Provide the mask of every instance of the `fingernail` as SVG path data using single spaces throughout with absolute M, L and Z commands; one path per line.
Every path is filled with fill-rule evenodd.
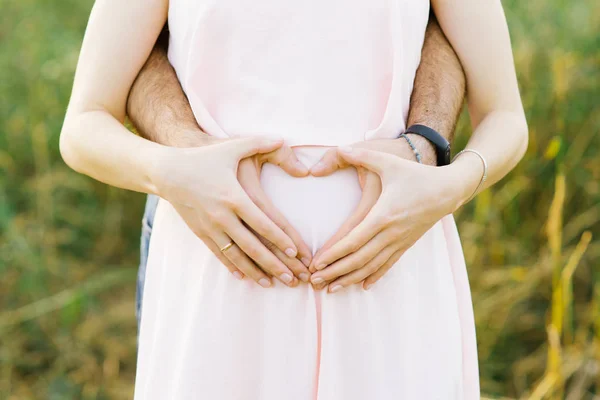
M 324 280 L 324 279 L 320 277 L 313 277 L 311 281 L 312 281 L 313 284 L 319 284 L 325 281 Z
M 307 282 L 309 281 L 309 275 L 306 273 L 303 273 L 299 274 L 299 277 L 302 281 Z
M 338 149 L 342 152 L 347 153 L 351 153 L 353 149 L 351 148 L 353 147 L 347 146 L 338 147 L 340 148 Z
M 258 283 L 262 286 L 266 288 L 270 287 L 271 286 L 271 282 L 267 279 L 265 278 L 261 278 Z
M 280 275 L 281 280 L 285 283 L 288 284 L 292 282 L 293 281 L 293 277 L 289 274 L 288 273 L 284 273 Z
M 311 260 L 309 258 L 305 257 L 301 259 L 302 263 L 307 267 L 311 266 L 310 265 Z
M 369 290 L 372 286 L 372 284 L 365 284 L 364 287 L 365 290 Z
M 320 264 L 316 266 L 317 270 L 321 270 L 325 268 L 326 266 L 326 264 Z
M 289 248 L 285 250 L 285 254 L 289 257 L 293 258 L 294 257 L 297 255 L 297 251 L 291 248 Z
M 236 272 L 233 272 L 234 277 L 240 280 L 243 280 L 243 275 L 238 271 L 234 271 Z
M 334 293 L 340 290 L 341 288 L 342 290 L 342 286 L 340 285 L 335 285 L 329 289 L 331 293 Z

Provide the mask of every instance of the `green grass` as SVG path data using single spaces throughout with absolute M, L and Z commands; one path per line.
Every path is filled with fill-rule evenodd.
M 135 365 L 134 291 L 143 196 L 107 187 L 66 168 L 58 153 L 58 138 L 91 1 L 0 1 L 0 230 L 0 399 L 131 399 Z M 489 398 L 590 399 L 600 394 L 600 270 L 600 39 L 600 3 L 594 0 L 564 1 L 503 1 L 510 24 L 517 66 L 531 133 L 527 156 L 507 178 L 456 214 L 469 269 L 477 323 L 482 387 Z M 464 117 L 459 125 L 458 146 L 466 142 L 467 122 Z

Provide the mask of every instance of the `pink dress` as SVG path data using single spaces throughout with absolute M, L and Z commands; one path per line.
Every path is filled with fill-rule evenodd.
M 135 389 L 135 400 L 354 400 L 479 399 L 478 369 L 473 314 L 466 268 L 453 216 L 446 216 L 425 234 L 372 289 L 365 291 L 358 285 L 331 295 L 305 284 L 290 289 L 276 280 L 274 288 L 264 289 L 248 279 L 238 282 L 189 229 L 169 203 L 161 199 L 156 215 L 148 262 Z M 377 138 L 393 138 L 404 130 L 413 81 L 419 61 L 430 6 L 427 0 L 201 0 L 171 0 L 169 8 L 170 43 L 169 56 L 200 125 L 210 134 L 219 137 L 270 135 L 284 138 L 294 148 L 300 160 L 311 167 L 329 147 Z M 261 178 L 263 188 L 315 252 L 330 238 L 357 205 L 362 194 L 353 168 L 322 178 L 292 178 L 274 165 L 265 165 Z

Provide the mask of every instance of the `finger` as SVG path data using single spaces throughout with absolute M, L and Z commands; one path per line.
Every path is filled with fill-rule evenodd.
M 330 283 L 328 291 L 332 293 L 336 292 L 344 288 L 363 281 L 369 276 L 378 271 L 395 252 L 397 248 L 392 245 L 388 246 L 380 252 L 363 267 L 339 278 Z
M 312 258 L 312 253 L 308 246 L 304 241 L 301 236 L 292 226 L 287 220 L 272 204 L 266 196 L 262 197 L 259 194 L 259 204 L 263 204 L 260 207 L 265 213 L 277 226 L 281 228 L 284 233 L 295 243 L 297 250 L 298 248 L 296 257 L 291 257 L 286 255 L 287 258 L 292 260 L 299 259 L 305 267 L 302 272 L 308 273 L 307 267 L 310 265 Z
M 364 289 L 367 290 L 376 282 L 388 272 L 401 257 L 406 250 L 402 249 L 395 252 L 377 271 L 365 279 L 363 286 Z
M 338 155 L 346 162 L 351 165 L 367 168 L 381 176 L 385 170 L 392 166 L 392 163 L 398 158 L 393 155 L 378 151 L 358 148 L 353 148 L 349 146 L 342 147 L 337 147 Z
M 293 286 L 297 284 L 297 280 L 291 271 L 270 251 L 262 244 L 260 240 L 233 215 L 230 220 L 226 221 L 222 227 L 227 235 L 229 235 L 236 245 L 264 271 L 276 277 L 285 284 L 289 286 Z
M 369 179 L 362 193 L 361 199 L 357 207 L 352 214 L 343 224 L 339 229 L 317 252 L 314 258 L 316 259 L 328 249 L 343 238 L 363 220 L 376 203 L 380 193 L 381 193 L 381 182 L 376 174 L 376 179 Z M 315 267 L 311 265 L 310 273 L 314 273 L 318 270 Z
M 212 232 L 210 236 L 217 248 L 217 252 L 221 254 L 247 276 L 265 288 L 271 287 L 272 283 L 268 275 L 266 275 L 234 242 L 234 245 L 223 251 L 219 250 L 232 241 L 229 236 L 222 232 Z
M 241 270 L 234 265 L 220 250 L 220 247 L 209 237 L 204 235 L 200 237 L 200 238 L 211 251 L 225 266 L 236 278 L 242 280 L 245 276 Z
M 347 167 L 348 165 L 343 158 L 340 157 L 338 153 L 337 148 L 332 148 L 327 151 L 323 156 L 320 161 L 311 167 L 310 171 L 311 175 L 319 177 L 329 175 L 338 170 Z
M 291 147 L 285 145 L 274 151 L 263 155 L 260 158 L 261 163 L 267 162 L 278 166 L 291 176 L 296 177 L 303 177 L 308 175 L 309 170 L 297 157 Z
M 257 174 L 245 174 L 241 181 L 250 183 L 250 185 L 242 186 L 254 204 L 290 238 L 295 245 L 297 250 L 297 257 L 304 265 L 308 267 L 312 259 L 312 252 L 301 236 L 274 205 L 270 199 L 266 194 L 259 183 Z M 244 173 L 249 169 L 243 169 L 238 173 Z M 295 257 L 288 257 L 288 259 L 295 259 Z M 301 272 L 308 273 L 308 269 Z M 290 264 L 286 263 L 290 268 Z
M 310 281 L 317 284 L 333 280 L 354 271 L 364 267 L 368 262 L 374 258 L 393 241 L 393 237 L 389 231 L 384 230 L 379 233 L 357 251 L 343 258 L 321 270 L 313 274 Z
M 381 222 L 379 215 L 385 215 L 378 211 L 378 204 L 375 205 L 363 220 L 349 233 L 339 241 L 326 250 L 320 255 L 314 258 L 311 264 L 319 271 L 336 261 L 348 255 L 357 251 L 385 228 L 385 224 Z
M 244 279 L 244 273 L 222 254 L 219 247 L 211 237 L 207 235 L 202 223 L 202 222 L 197 213 L 188 207 L 175 203 L 174 207 L 190 229 L 211 251 L 226 267 L 237 279 Z M 230 240 L 225 234 L 224 237 L 221 241 L 225 244 Z
M 310 264 L 312 256 L 309 248 L 302 239 L 300 235 L 278 211 L 270 210 L 266 213 L 296 244 L 298 249 L 298 253 L 296 257 L 291 257 L 282 252 L 276 246 L 261 235 L 257 233 L 256 234 L 261 240 L 262 244 L 269 243 L 266 247 L 270 250 L 286 265 L 293 271 L 296 276 L 306 282 L 310 274 L 308 267 Z
M 239 197 L 233 207 L 233 211 L 253 230 L 275 245 L 289 257 L 297 257 L 298 251 L 294 242 L 282 229 L 259 208 L 248 195 L 244 191 L 244 195 Z
M 304 282 L 310 282 L 310 274 L 307 268 L 301 261 L 296 258 L 292 258 L 288 257 L 275 246 L 267 240 L 260 236 L 258 236 L 259 239 L 264 246 L 270 251 L 292 271 L 298 278 Z
M 231 155 L 234 159 L 238 160 L 257 154 L 269 153 L 281 147 L 284 143 L 282 139 L 275 139 L 260 137 L 247 137 L 226 141 L 218 146 L 228 146 L 228 154 Z

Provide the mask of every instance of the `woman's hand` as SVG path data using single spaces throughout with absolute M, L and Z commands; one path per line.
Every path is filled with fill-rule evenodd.
M 381 193 L 381 181 L 378 175 L 366 168 L 356 167 L 362 192 L 361 200 L 353 213 L 330 239 L 319 249 L 315 255 L 315 260 L 321 254 L 344 237 L 362 221 L 377 201 Z M 377 139 L 355 143 L 352 147 L 375 150 L 384 152 L 409 160 L 414 160 L 415 156 L 408 144 L 403 140 L 391 139 Z M 332 148 L 326 152 L 320 161 L 311 168 L 310 173 L 314 176 L 324 176 L 329 175 L 339 169 L 351 167 L 340 155 L 337 148 Z M 329 282 L 324 280 L 313 284 L 315 289 L 319 290 L 325 287 Z M 430 158 L 435 159 L 434 150 L 428 147 L 424 147 L 424 152 L 432 152 L 432 154 L 425 154 Z M 311 272 L 317 272 L 314 264 L 309 267 Z M 314 279 L 318 280 L 318 276 Z
M 293 240 L 255 204 L 246 193 L 238 180 L 238 165 L 242 159 L 260 154 L 265 154 L 274 152 L 282 147 L 283 141 L 255 137 L 228 140 L 195 148 L 163 148 L 158 156 L 158 161 L 152 174 L 159 195 L 170 202 L 192 230 L 211 250 L 220 260 L 227 259 L 226 265 L 234 274 L 233 266 L 265 288 L 271 286 L 270 275 L 275 276 L 289 286 L 295 286 L 298 282 L 289 268 L 261 243 L 254 232 L 261 236 L 290 258 L 295 258 L 298 252 Z M 231 242 L 235 244 L 222 252 L 222 248 Z M 300 175 L 302 171 L 296 171 L 295 174 Z
M 241 185 L 252 201 L 280 228 L 290 237 L 297 246 L 298 252 L 297 257 L 289 257 L 269 241 L 259 234 L 256 235 L 266 247 L 304 282 L 309 282 L 310 275 L 308 268 L 312 259 L 312 253 L 299 234 L 270 200 L 261 186 L 260 177 L 262 166 L 267 162 L 278 166 L 290 175 L 296 177 L 308 176 L 308 168 L 299 161 L 289 146 L 285 145 L 274 151 L 264 154 L 258 154 L 240 161 L 238 169 L 238 179 Z
M 382 188 L 381 194 L 365 217 L 347 234 L 314 257 L 311 267 L 319 271 L 312 275 L 311 280 L 317 286 L 329 281 L 329 291 L 334 292 L 350 285 L 363 281 L 363 287 L 367 289 L 387 272 L 402 255 L 409 248 L 428 230 L 444 216 L 453 212 L 463 199 L 464 190 L 452 190 L 452 183 L 447 168 L 430 167 L 384 152 L 355 147 L 337 148 L 341 168 L 347 165 L 355 166 L 358 170 L 365 169 L 377 174 L 381 180 Z M 375 193 L 366 193 L 371 200 Z M 367 173 L 365 184 L 370 179 Z

